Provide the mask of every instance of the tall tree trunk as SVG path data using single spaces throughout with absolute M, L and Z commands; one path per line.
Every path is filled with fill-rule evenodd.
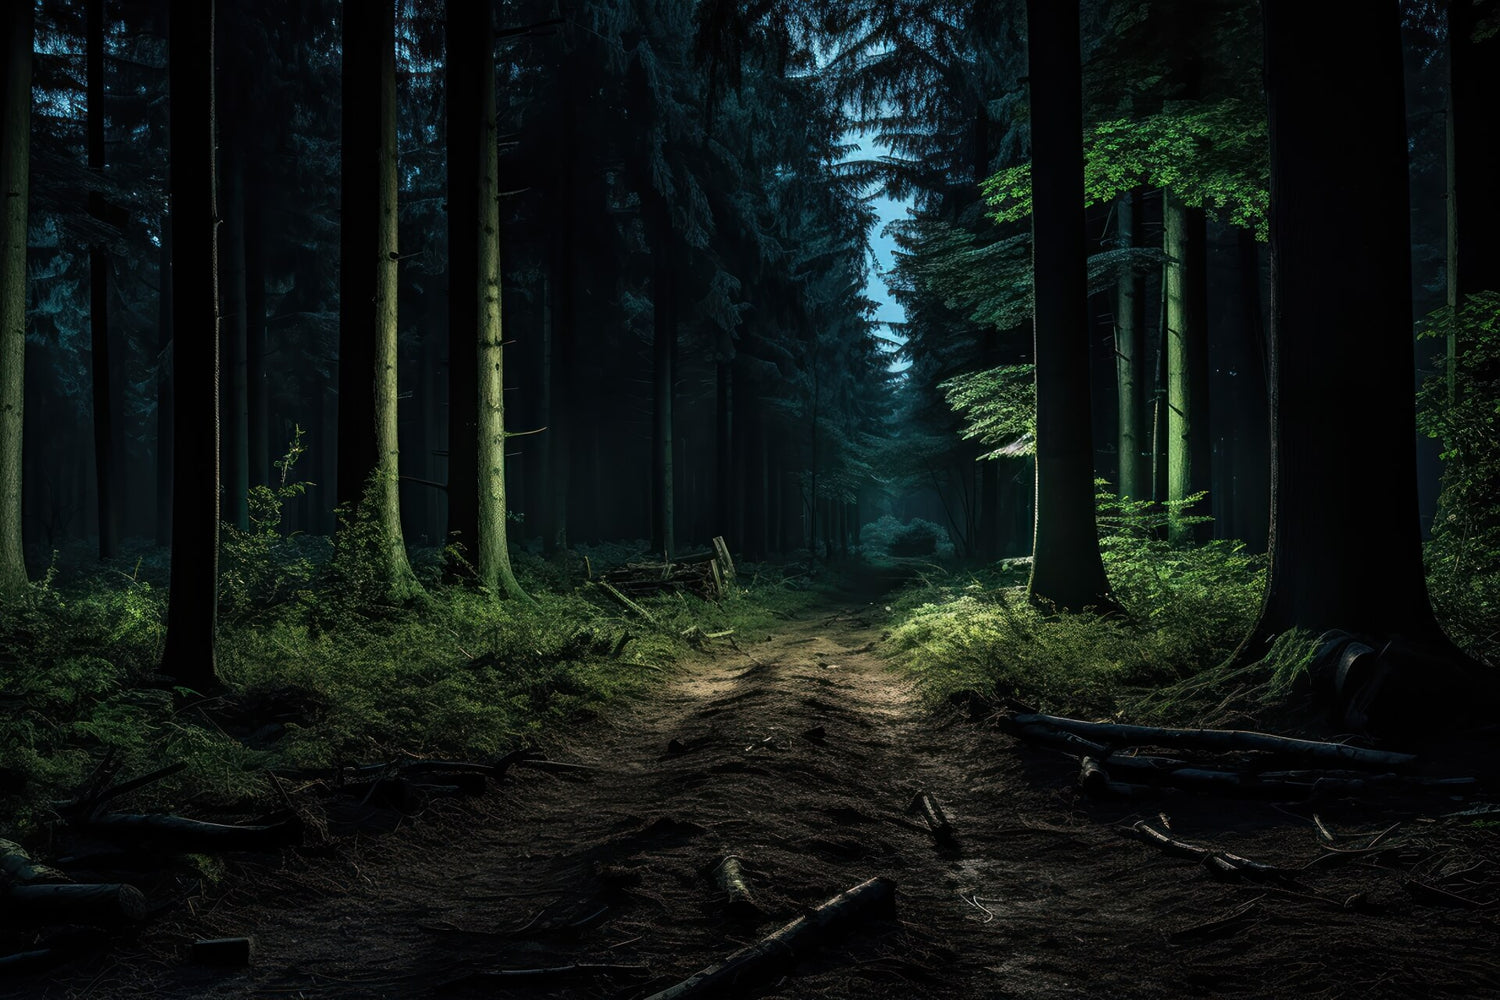
M 480 299 L 470 292 L 479 288 L 479 225 L 477 204 L 481 162 L 474 133 L 481 114 L 479 86 L 473 82 L 476 39 L 464 37 L 463 7 L 455 5 L 447 24 L 449 61 L 446 78 L 446 113 L 449 255 L 447 538 L 467 550 L 469 560 L 477 558 L 478 514 L 478 436 L 479 374 L 473 363 L 480 320 Z
M 339 463 L 339 500 L 346 505 L 365 497 L 374 505 L 371 513 L 381 529 L 378 555 L 388 597 L 399 602 L 418 597 L 422 592 L 409 565 L 400 521 L 397 360 L 398 237 L 394 39 L 394 8 L 390 0 L 345 7 L 344 80 L 343 194 L 341 236 Z
M 1272 330 L 1269 355 L 1272 467 L 1269 580 L 1260 620 L 1239 654 L 1243 659 L 1262 655 L 1272 637 L 1295 627 L 1319 632 L 1333 627 L 1377 635 L 1436 640 L 1440 635 L 1428 600 L 1420 549 L 1416 483 L 1407 161 L 1398 8 L 1395 2 L 1311 5 L 1298 0 L 1262 0 L 1270 132 Z M 1339 38 L 1340 60 L 1327 59 L 1327 44 Z
M 224 484 L 223 497 L 225 519 L 243 531 L 248 529 L 249 449 L 248 441 L 249 421 L 247 351 L 246 256 L 243 151 L 244 135 L 234 134 L 224 142 L 224 188 L 221 199 L 224 207 L 224 223 L 219 229 L 222 286 L 221 337 L 221 357 L 224 369 L 224 383 L 221 388 L 222 464 Z M 242 118 L 234 122 L 230 132 L 242 131 Z
M 513 572 L 508 550 L 505 466 L 507 434 L 505 430 L 501 295 L 499 192 L 493 33 L 488 4 L 473 4 L 463 9 L 469 14 L 465 44 L 473 47 L 464 52 L 466 76 L 456 77 L 455 85 L 476 88 L 478 118 L 467 125 L 472 139 L 468 153 L 478 159 L 476 199 L 477 239 L 475 246 L 477 280 L 473 294 L 477 295 L 476 364 L 480 379 L 477 418 L 478 456 L 478 575 L 480 584 L 492 593 L 505 598 L 526 598 Z
M 99 551 L 100 559 L 113 558 L 118 552 L 123 501 L 120 491 L 115 404 L 111 391 L 115 375 L 112 367 L 108 306 L 110 255 L 104 243 L 96 243 L 89 249 L 93 425 Z M 87 0 L 86 17 L 87 155 L 89 169 L 102 179 L 105 163 L 103 36 L 104 32 L 104 0 Z M 95 189 L 88 194 L 89 214 L 99 220 L 105 216 L 103 194 Z
M 272 480 L 269 403 L 266 369 L 265 231 L 261 213 L 261 187 L 252 176 L 244 179 L 245 223 L 244 251 L 245 267 L 245 291 L 244 295 L 246 344 L 245 362 L 248 429 L 247 433 L 249 485 L 268 485 Z
M 163 211 L 161 223 L 158 285 L 159 289 L 156 382 L 157 413 L 156 434 L 157 447 L 156 480 L 157 494 L 155 536 L 158 545 L 169 545 L 171 540 L 174 472 L 174 415 L 175 399 L 173 373 L 173 297 L 172 236 L 173 222 L 169 211 Z
M 662 199 L 655 210 L 653 261 L 653 334 L 652 537 L 653 549 L 670 560 L 675 550 L 673 408 L 675 393 L 675 342 L 677 337 L 671 247 L 673 239 L 672 227 L 665 203 Z
M 22 531 L 22 471 L 26 313 L 26 275 L 33 32 L 33 4 L 24 2 L 5 5 L 4 73 L 0 93 L 0 216 L 0 597 L 22 591 L 27 583 Z
M 709 537 L 734 533 L 732 528 L 736 498 L 733 489 L 735 416 L 734 369 L 733 360 L 720 360 L 716 362 L 715 489 L 715 523 L 710 527 Z
M 202 692 L 216 684 L 216 607 L 220 497 L 219 456 L 219 327 L 217 274 L 213 0 L 172 0 L 170 8 L 169 98 L 172 115 L 169 161 L 173 257 L 173 364 L 175 390 L 173 520 L 168 617 L 162 671 L 182 684 Z
M 1167 312 L 1167 427 L 1168 501 L 1181 501 L 1194 493 L 1208 489 L 1211 457 L 1208 398 L 1206 217 L 1203 209 L 1186 206 L 1169 191 L 1164 192 L 1164 248 L 1167 258 L 1165 277 Z M 1208 525 L 1187 526 L 1174 514 L 1170 521 L 1169 535 L 1172 541 L 1206 540 Z M 1186 516 L 1206 513 L 1207 505 L 1202 502 L 1176 512 Z
M 1027 0 L 1032 132 L 1033 222 L 1035 302 L 1036 440 L 1036 507 L 1032 570 L 1027 596 L 1066 609 L 1113 606 L 1098 549 L 1093 480 L 1083 177 L 1081 71 L 1078 0 Z
M 1117 387 L 1119 472 L 1117 488 L 1120 496 L 1140 500 L 1151 498 L 1149 440 L 1146 428 L 1146 399 L 1148 395 L 1146 331 L 1146 280 L 1131 265 L 1122 269 L 1117 281 L 1114 319 Z M 1134 189 L 1120 197 L 1117 206 L 1118 246 L 1122 248 L 1142 246 L 1143 210 L 1140 189 Z
M 1234 485 L 1241 524 L 1236 536 L 1249 543 L 1253 551 L 1262 551 L 1269 520 L 1269 425 L 1265 312 L 1262 300 L 1261 248 L 1252 230 L 1240 229 L 1236 235 L 1241 289 L 1245 364 L 1239 378 L 1241 403 L 1237 410 L 1238 464 Z
M 1450 76 L 1447 134 L 1448 221 L 1447 294 L 1449 308 L 1456 308 L 1466 296 L 1482 290 L 1500 290 L 1500 191 L 1495 187 L 1500 176 L 1500 123 L 1496 123 L 1500 100 L 1500 30 L 1480 24 L 1482 0 L 1452 0 L 1448 3 Z M 1455 329 L 1450 333 L 1448 343 L 1448 372 L 1450 397 L 1456 394 L 1456 359 L 1464 348 Z M 1495 3 L 1488 4 L 1491 21 L 1495 16 Z

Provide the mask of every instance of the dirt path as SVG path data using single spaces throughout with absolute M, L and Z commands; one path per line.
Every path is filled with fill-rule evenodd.
M 1140 811 L 1082 805 L 1070 787 L 1069 766 L 1051 757 L 1015 753 L 1006 737 L 966 722 L 934 720 L 906 681 L 879 658 L 884 607 L 854 598 L 811 610 L 773 635 L 687 664 L 657 695 L 580 728 L 552 755 L 593 766 L 585 781 L 525 771 L 476 805 L 441 802 L 394 832 L 293 855 L 236 874 L 227 892 L 145 935 L 140 946 L 53 986 L 44 995 L 112 997 L 426 997 L 470 969 L 604 963 L 645 966 L 648 975 L 509 989 L 487 986 L 459 994 L 524 998 L 644 996 L 754 940 L 810 905 L 877 874 L 897 881 L 898 920 L 869 923 L 760 991 L 762 997 L 886 998 L 1500 995 L 1494 918 L 1486 913 L 1414 914 L 1397 886 L 1346 867 L 1322 877 L 1313 895 L 1374 891 L 1384 911 L 1345 910 L 1283 892 L 1214 883 L 1194 864 L 1161 856 L 1118 834 L 1120 824 L 1170 808 L 1175 833 L 1285 864 L 1317 855 L 1309 820 L 1269 806 L 1234 807 L 1190 800 Z M 256 965 L 245 973 L 196 971 L 175 959 L 174 946 L 188 937 L 247 934 L 259 941 Z M 708 874 L 726 853 L 741 857 L 766 919 L 726 919 Z M 923 788 L 937 795 L 959 834 L 956 848 L 942 849 L 904 807 Z M 1194 931 L 1248 903 L 1247 917 L 1217 933 Z M 1381 817 L 1325 815 L 1331 822 L 1378 829 Z

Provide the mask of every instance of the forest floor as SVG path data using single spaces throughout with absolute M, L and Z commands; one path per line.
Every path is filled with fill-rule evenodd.
M 586 777 L 521 771 L 480 799 L 436 801 L 417 817 L 392 818 L 393 829 L 272 855 L 238 855 L 216 889 L 152 925 L 132 944 L 43 978 L 0 983 L 0 995 L 64 997 L 646 997 L 759 938 L 812 905 L 879 874 L 896 881 L 896 919 L 870 919 L 751 992 L 754 997 L 985 998 L 1337 997 L 1500 996 L 1496 910 L 1413 897 L 1403 879 L 1468 871 L 1473 882 L 1495 867 L 1500 839 L 1494 821 L 1448 815 L 1473 804 L 1446 800 L 1424 811 L 1333 804 L 1319 808 L 1321 819 L 1355 848 L 1397 823 L 1381 842 L 1390 852 L 1325 863 L 1309 809 L 1185 796 L 1122 805 L 1079 798 L 1068 758 L 1023 748 L 988 726 L 932 712 L 908 678 L 881 656 L 888 580 L 870 577 L 862 590 L 823 600 L 771 634 L 691 657 L 653 693 L 576 727 L 545 747 L 553 759 L 589 764 Z M 1214 882 L 1204 868 L 1121 835 L 1135 820 L 1165 817 L 1174 836 L 1293 869 L 1323 857 L 1291 884 L 1257 886 Z M 517 985 L 443 986 L 473 970 L 562 966 L 573 962 L 641 966 L 641 973 Z M 191 939 L 251 934 L 258 946 L 250 969 L 214 970 L 183 964 L 178 951 Z M 709 872 L 723 855 L 738 856 L 764 917 L 727 917 Z M 956 830 L 956 844 L 940 845 L 906 806 L 922 790 L 936 795 Z

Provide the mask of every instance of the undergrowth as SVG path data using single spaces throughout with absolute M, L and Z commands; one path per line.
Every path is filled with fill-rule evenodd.
M 1201 546 L 1174 545 L 1161 538 L 1172 510 L 1152 503 L 1123 500 L 1099 493 L 1101 552 L 1113 591 L 1126 615 L 1102 616 L 1091 611 L 1065 612 L 1031 605 L 1013 568 L 999 567 L 959 577 L 929 578 L 900 595 L 893 604 L 898 624 L 891 633 L 894 655 L 918 674 L 930 695 L 939 701 L 969 690 L 991 699 L 1012 699 L 1050 711 L 1105 715 L 1146 706 L 1144 692 L 1166 690 L 1223 662 L 1254 623 L 1264 585 L 1264 557 L 1249 554 L 1239 542 L 1215 541 Z M 1169 700 L 1163 703 L 1169 713 L 1184 707 Z
M 281 536 L 280 505 L 296 488 L 283 483 L 254 497 L 250 532 L 225 529 L 217 669 L 223 689 L 197 693 L 156 674 L 165 636 L 166 590 L 138 568 L 165 569 L 160 552 L 138 561 L 135 574 L 111 569 L 67 580 L 56 569 L 0 610 L 0 834 L 17 840 L 38 835 L 55 816 L 55 802 L 74 793 L 107 758 L 124 778 L 179 761 L 186 769 L 121 805 L 175 809 L 191 797 L 198 814 L 271 804 L 268 768 L 399 759 L 405 755 L 489 758 L 650 684 L 668 671 L 703 632 L 761 633 L 809 598 L 775 570 L 747 567 L 733 591 L 715 604 L 677 594 L 642 600 L 660 627 L 640 621 L 585 581 L 600 561 L 569 552 L 549 560 L 518 551 L 514 564 L 534 604 L 500 601 L 461 583 L 443 582 L 441 552 L 413 553 L 428 599 L 404 606 L 372 599 L 362 569 L 334 556 L 327 540 Z M 644 557 L 642 548 L 621 547 L 621 558 Z

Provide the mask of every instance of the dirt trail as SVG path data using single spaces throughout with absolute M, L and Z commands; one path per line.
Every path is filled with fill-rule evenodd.
M 1478 948 L 1494 941 L 1495 919 L 1483 913 L 1444 915 L 1441 927 L 1411 927 L 1399 909 L 1381 918 L 1261 890 L 1213 883 L 1197 866 L 1157 854 L 1117 834 L 1119 824 L 1158 810 L 1083 806 L 1069 787 L 1069 765 L 1050 757 L 1015 753 L 1006 737 L 963 721 L 933 719 L 908 682 L 878 657 L 885 611 L 870 593 L 810 610 L 771 636 L 741 637 L 741 649 L 692 660 L 648 700 L 624 706 L 574 732 L 552 755 L 592 765 L 587 780 L 524 771 L 476 805 L 439 803 L 392 833 L 296 854 L 236 873 L 229 890 L 99 965 L 55 985 L 46 995 L 111 997 L 425 997 L 469 970 L 603 963 L 645 966 L 649 975 L 509 989 L 489 985 L 451 995 L 529 998 L 644 996 L 758 938 L 810 905 L 877 874 L 896 880 L 898 919 L 864 925 L 754 995 L 762 997 L 965 998 L 1500 995 L 1500 967 Z M 1317 854 L 1308 821 L 1268 806 L 1234 807 L 1188 801 L 1172 804 L 1174 832 L 1281 863 Z M 259 941 L 253 970 L 225 973 L 185 968 L 171 952 L 176 940 L 248 933 Z M 766 918 L 726 919 L 708 874 L 725 854 L 739 856 Z M 904 808 L 923 788 L 937 795 L 957 831 L 957 846 L 942 848 Z M 1204 925 L 1257 897 L 1249 918 L 1220 933 L 1171 944 L 1168 933 Z

